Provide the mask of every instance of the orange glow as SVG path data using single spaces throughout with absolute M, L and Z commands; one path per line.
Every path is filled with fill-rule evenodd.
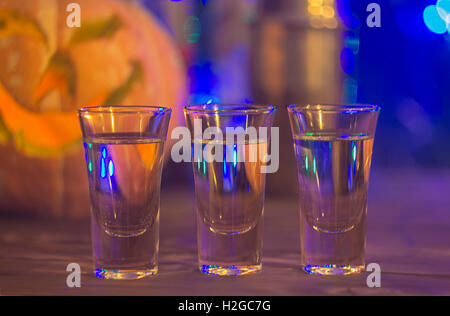
M 318 5 L 309 5 L 308 8 L 308 12 L 312 15 L 317 16 L 321 14 L 321 7 Z
M 333 18 L 335 16 L 335 12 L 333 8 L 330 6 L 324 6 L 322 7 L 321 8 L 321 15 L 326 18 Z
M 16 142 L 16 146 L 28 154 L 39 155 L 47 155 L 62 150 L 66 147 L 78 142 L 81 138 L 81 134 L 76 111 L 68 112 L 53 112 L 39 113 L 33 112 L 23 107 L 8 93 L 4 87 L 0 84 L 0 114 L 6 127 L 13 136 Z
M 332 19 L 328 19 L 324 21 L 324 23 L 325 27 L 330 29 L 334 29 L 338 27 L 338 23 L 337 19 L 333 18 Z

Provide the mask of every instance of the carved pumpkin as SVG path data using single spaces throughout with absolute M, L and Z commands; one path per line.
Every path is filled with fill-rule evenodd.
M 76 111 L 80 106 L 106 104 L 111 105 L 128 104 L 172 106 L 185 103 L 185 75 L 180 55 L 168 35 L 152 16 L 136 4 L 119 0 L 76 0 L 81 8 L 81 28 L 69 28 L 66 23 L 67 16 L 66 7 L 72 1 L 52 0 L 0 0 L 0 209 L 12 211 L 30 211 L 60 216 L 83 217 L 89 214 L 89 201 L 85 162 L 83 158 L 80 130 Z M 173 113 L 171 127 L 182 122 L 181 109 Z

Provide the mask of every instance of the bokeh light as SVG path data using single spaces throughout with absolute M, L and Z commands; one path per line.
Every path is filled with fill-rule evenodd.
M 425 9 L 423 13 L 423 17 L 425 24 L 428 28 L 431 31 L 438 34 L 443 34 L 447 32 L 447 24 L 442 18 L 439 14 L 436 5 L 430 5 L 425 8 Z
M 312 15 L 316 16 L 320 15 L 321 10 L 321 6 L 314 4 L 312 4 L 308 6 L 308 12 Z
M 355 103 L 357 102 L 358 92 L 358 82 L 353 78 L 349 77 L 343 80 L 343 100 L 344 100 L 349 103 Z
M 184 26 L 185 38 L 188 43 L 193 44 L 198 42 L 200 38 L 202 30 L 200 19 L 194 16 L 191 16 L 187 18 L 187 19 Z
M 344 48 L 341 52 L 340 58 L 341 66 L 343 70 L 345 73 L 350 74 L 354 71 L 355 67 L 355 56 L 351 48 Z
M 339 0 L 341 1 L 337 1 L 336 9 L 339 16 L 340 21 L 347 27 L 353 29 L 357 28 L 360 24 L 360 20 L 358 16 L 352 11 L 350 0 Z
M 359 37 L 358 36 L 355 31 L 349 30 L 342 32 L 344 40 L 344 47 L 349 48 L 355 55 L 359 53 L 360 41 Z
M 447 29 L 449 29 L 450 25 L 450 0 L 439 0 L 436 5 L 437 10 L 440 17 L 443 19 L 447 26 Z
M 322 6 L 320 12 L 321 13 L 323 17 L 328 18 L 333 18 L 335 16 L 335 12 L 333 7 L 329 6 Z
M 308 0 L 308 5 L 307 10 L 310 16 L 310 25 L 314 28 L 319 28 L 317 29 L 323 28 L 334 29 L 338 27 L 338 22 L 336 18 L 335 4 L 335 0 Z

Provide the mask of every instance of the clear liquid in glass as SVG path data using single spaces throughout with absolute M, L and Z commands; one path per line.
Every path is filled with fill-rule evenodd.
M 241 275 L 261 271 L 262 245 L 262 235 L 264 200 L 265 174 L 261 173 L 262 157 L 267 154 L 267 141 L 260 141 L 254 142 L 246 141 L 230 144 L 220 143 L 223 154 L 223 162 L 218 161 L 208 162 L 202 158 L 194 157 L 193 164 L 196 193 L 199 260 L 200 270 L 204 273 L 214 275 Z M 193 153 L 196 145 L 202 152 L 209 141 L 201 141 L 193 144 Z M 250 152 L 256 153 L 255 159 L 250 159 Z
M 364 269 L 364 261 L 366 230 L 367 195 L 373 143 L 373 138 L 366 135 L 356 134 L 321 133 L 311 134 L 304 136 L 295 136 L 294 141 L 294 148 L 297 157 L 299 192 L 300 218 L 301 265 L 308 273 L 324 275 L 331 274 L 350 274 L 359 272 Z
M 112 135 L 100 135 L 91 139 L 85 139 L 85 148 L 90 190 L 91 208 L 92 238 L 96 275 L 101 278 L 124 279 L 136 279 L 157 273 L 158 268 L 159 224 L 159 202 L 163 143 L 160 138 L 142 137 L 138 134 L 116 134 Z

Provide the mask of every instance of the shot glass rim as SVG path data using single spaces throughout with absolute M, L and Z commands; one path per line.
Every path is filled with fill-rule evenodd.
M 287 111 L 294 113 L 309 111 L 337 112 L 358 113 L 368 113 L 379 112 L 381 108 L 379 105 L 373 104 L 303 104 L 305 105 L 292 104 L 287 107 Z
M 98 105 L 96 106 L 87 106 L 83 107 L 78 110 L 79 115 L 86 114 L 112 114 L 110 113 L 119 114 L 135 114 L 156 113 L 163 113 L 161 114 L 169 113 L 173 110 L 167 107 L 159 106 L 135 105 Z
M 198 104 L 186 105 L 184 108 L 184 112 L 187 114 L 199 113 L 204 114 L 227 114 L 231 115 L 254 114 L 269 114 L 275 112 L 277 108 L 275 105 L 267 104 L 257 104 L 235 103 L 215 103 L 211 104 Z M 213 108 L 218 106 L 222 109 Z M 239 109 L 241 108 L 248 108 L 246 109 Z

